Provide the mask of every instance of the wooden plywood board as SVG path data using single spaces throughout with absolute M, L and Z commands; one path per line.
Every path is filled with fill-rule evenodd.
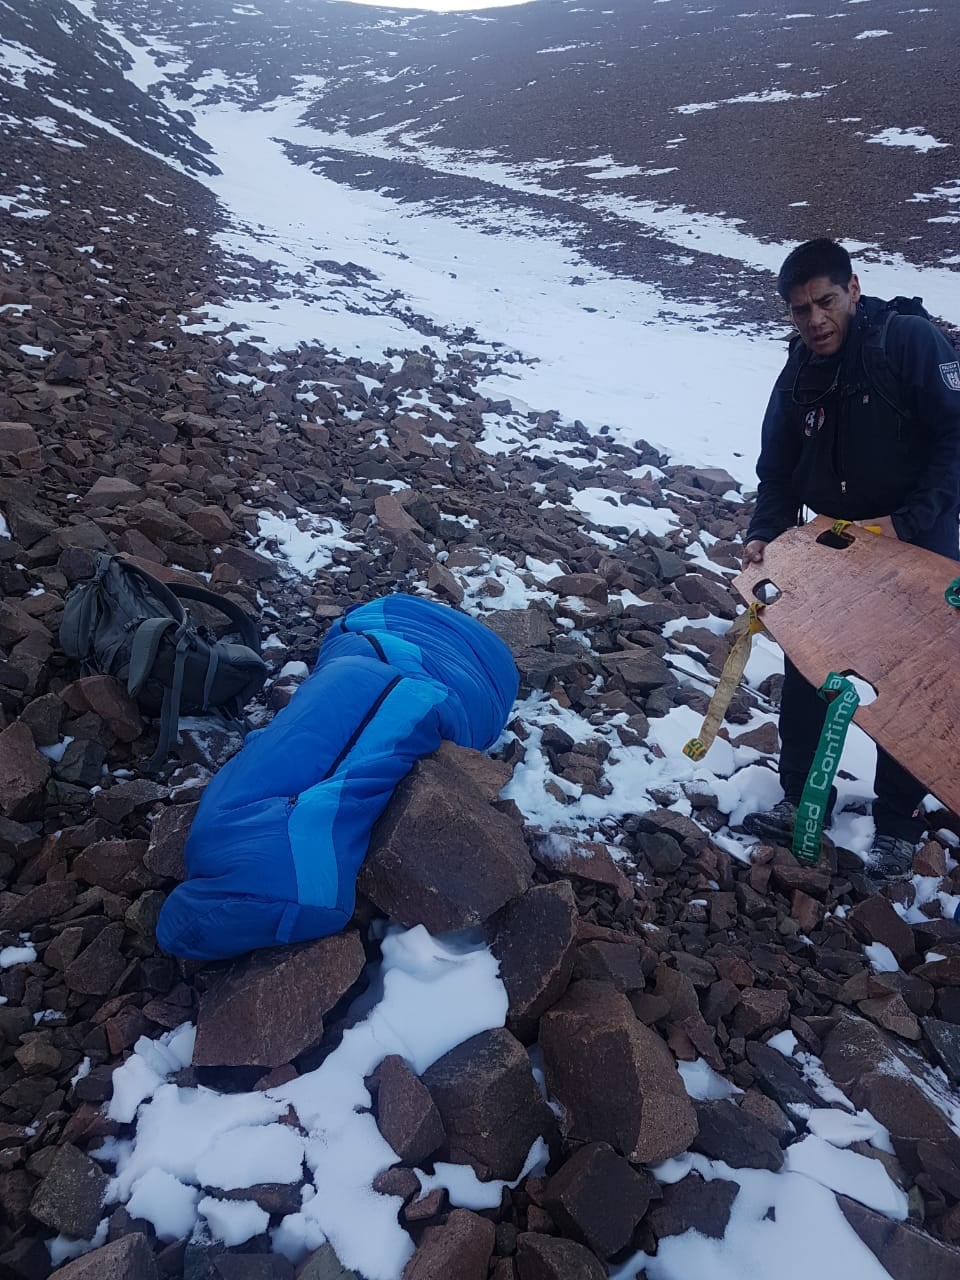
M 805 677 L 818 688 L 830 671 L 857 674 L 877 689 L 876 701 L 857 709 L 856 722 L 949 808 L 960 814 L 960 680 L 956 671 L 960 654 L 960 611 L 946 603 L 943 592 L 960 573 L 960 564 L 922 549 L 853 527 L 851 544 L 840 549 L 817 540 L 831 529 L 832 521 L 820 516 L 804 527 L 787 532 L 766 547 L 763 564 L 748 566 L 733 582 L 745 601 L 753 601 L 757 584 L 771 582 L 782 594 L 762 612 L 763 624 Z

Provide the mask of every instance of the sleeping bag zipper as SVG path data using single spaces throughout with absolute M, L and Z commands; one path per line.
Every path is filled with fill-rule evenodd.
M 363 731 L 376 715 L 382 705 L 391 692 L 404 677 L 398 673 L 380 693 L 352 734 L 321 781 L 329 780 L 335 773 L 356 744 Z

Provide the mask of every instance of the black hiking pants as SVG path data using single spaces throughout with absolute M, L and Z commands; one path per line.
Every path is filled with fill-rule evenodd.
M 781 740 L 780 779 L 786 798 L 794 804 L 799 804 L 824 723 L 827 704 L 785 655 L 784 660 L 785 676 L 781 700 L 779 731 Z M 878 746 L 874 787 L 877 794 L 873 812 L 877 834 L 894 836 L 917 842 L 923 833 L 923 820 L 913 816 L 926 793 L 926 788 Z

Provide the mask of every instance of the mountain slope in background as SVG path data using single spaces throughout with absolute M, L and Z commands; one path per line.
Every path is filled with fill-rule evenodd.
M 57 119 L 68 117 L 67 132 L 84 136 L 84 123 L 117 134 L 137 146 L 155 152 L 193 172 L 215 172 L 206 155 L 210 148 L 192 132 L 182 116 L 140 90 L 128 74 L 135 67 L 135 58 L 93 15 L 92 5 L 76 5 L 67 0 L 56 0 L 19 9 L 5 0 L 0 9 L 0 81 L 12 113 L 26 123 L 53 110 Z
M 952 8 L 901 10 L 894 0 L 870 0 L 868 26 L 861 6 L 818 1 L 803 14 L 743 13 L 733 0 L 706 9 L 692 3 L 620 4 L 603 9 L 567 3 L 525 5 L 492 14 L 435 15 L 296 1 L 241 6 L 222 0 L 156 6 L 86 0 L 79 10 L 66 1 L 32 7 L 27 18 L 5 6 L 5 34 L 34 58 L 36 69 L 19 71 L 19 79 L 105 121 L 195 170 L 208 168 L 207 145 L 190 129 L 191 111 L 221 104 L 276 111 L 291 98 L 319 141 L 297 157 L 338 181 L 424 203 L 469 221 L 476 205 L 520 210 L 578 248 L 587 260 L 629 277 L 654 280 L 671 295 L 710 300 L 750 319 L 769 317 L 768 290 L 756 274 L 776 261 L 756 241 L 783 242 L 827 230 L 920 265 L 948 264 L 955 254 L 958 119 L 949 54 L 960 36 L 960 15 Z

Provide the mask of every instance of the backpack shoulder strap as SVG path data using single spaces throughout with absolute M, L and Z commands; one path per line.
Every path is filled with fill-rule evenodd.
M 871 387 L 898 415 L 905 418 L 909 416 L 909 412 L 902 404 L 897 383 L 889 364 L 886 345 L 889 327 L 894 317 L 900 313 L 895 301 L 885 308 L 875 320 L 865 325 L 862 340 L 862 357 L 866 376 Z
M 198 586 L 177 582 L 171 584 L 171 589 L 179 599 L 191 600 L 216 609 L 228 618 L 237 629 L 245 645 L 259 655 L 260 651 L 260 639 L 256 627 L 248 615 L 232 601 Z
M 147 773 L 155 772 L 161 768 L 178 737 L 179 721 L 183 689 L 186 654 L 190 644 L 190 638 L 184 626 L 180 631 L 177 641 L 174 665 L 170 684 L 165 688 L 161 710 L 157 749 L 145 767 Z
M 154 665 L 163 637 L 169 630 L 182 627 L 182 623 L 172 617 L 157 617 L 144 620 L 139 626 L 133 636 L 129 661 L 127 685 L 128 693 L 134 697 L 140 692 Z
M 794 385 L 799 370 L 806 354 L 806 350 L 798 333 L 794 333 L 789 339 L 785 361 L 777 378 L 775 386 L 781 388 L 791 389 Z M 358 607 L 355 605 L 350 608 Z

